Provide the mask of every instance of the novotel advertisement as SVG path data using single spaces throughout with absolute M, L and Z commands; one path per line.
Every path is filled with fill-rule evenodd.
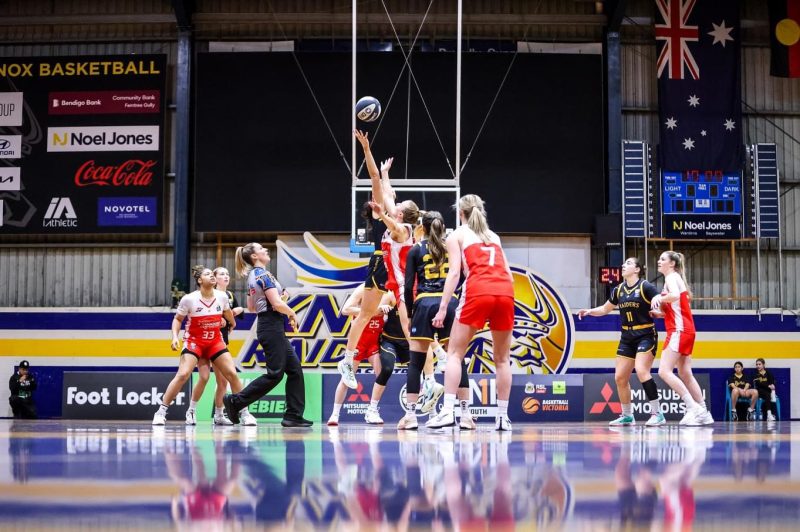
M 126 55 L 22 58 L 0 58 L 0 234 L 158 233 L 162 231 L 164 187 L 164 144 L 166 55 Z

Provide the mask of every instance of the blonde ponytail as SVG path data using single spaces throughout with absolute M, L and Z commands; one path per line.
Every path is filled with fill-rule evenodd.
M 236 248 L 235 257 L 235 269 L 237 274 L 241 277 L 247 277 L 252 266 L 252 256 L 255 251 L 255 243 L 250 243 Z
M 686 267 L 686 263 L 684 254 L 670 250 L 666 252 L 667 255 L 674 264 L 674 269 L 680 276 L 685 286 L 687 291 L 690 298 L 692 297 L 692 293 L 688 282 L 686 276 L 685 271 Z
M 459 209 L 464 215 L 467 221 L 468 227 L 486 244 L 491 243 L 491 237 L 483 201 L 479 196 L 472 194 L 467 194 L 460 199 L 458 205 Z

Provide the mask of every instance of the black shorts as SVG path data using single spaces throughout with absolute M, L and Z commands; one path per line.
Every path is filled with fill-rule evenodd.
M 383 255 L 379 252 L 375 252 L 371 257 L 368 266 L 368 273 L 365 282 L 365 289 L 376 289 L 386 293 L 386 283 L 388 279 L 388 274 Z
M 458 304 L 458 300 L 454 297 L 451 298 L 442 328 L 433 328 L 432 321 L 439 309 L 441 299 L 440 295 L 432 296 L 426 296 L 418 297 L 414 303 L 409 332 L 409 339 L 416 340 L 430 341 L 434 340 L 434 334 L 436 334 L 439 342 L 445 341 L 449 338 L 456 311 Z
M 398 361 L 402 363 L 408 363 L 410 358 L 409 353 L 409 343 L 405 340 L 391 338 L 382 335 L 380 339 L 380 348 L 381 352 L 386 353 L 394 357 Z
M 652 351 L 653 357 L 656 354 L 658 342 L 658 333 L 654 327 L 648 332 L 642 335 L 641 333 L 635 336 L 631 335 L 624 330 L 618 346 L 617 355 L 629 358 L 635 358 L 638 353 Z

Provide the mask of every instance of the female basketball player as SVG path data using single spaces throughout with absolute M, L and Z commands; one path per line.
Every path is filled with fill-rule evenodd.
M 372 185 L 372 205 L 374 216 L 383 224 L 373 224 L 373 240 L 377 246 L 380 242 L 380 252 L 376 249 L 370 262 L 368 277 L 365 283 L 366 292 L 362 302 L 362 310 L 351 325 L 344 358 L 339 365 L 339 370 L 347 386 L 353 388 L 357 386 L 354 374 L 353 360 L 358 339 L 369 320 L 374 314 L 380 301 L 380 293 L 390 290 L 394 292 L 404 331 L 407 330 L 407 315 L 402 299 L 402 282 L 404 278 L 405 256 L 413 243 L 413 229 L 411 224 L 415 223 L 419 215 L 419 210 L 413 201 L 407 200 L 395 206 L 395 196 L 389 180 L 389 173 L 392 163 L 391 158 L 382 163 L 379 176 L 377 166 L 371 153 L 368 139 L 366 134 L 356 130 L 355 134 L 363 148 Z M 382 225 L 385 229 L 378 241 L 376 232 Z M 374 294 L 368 292 L 374 290 Z
M 300 362 L 285 334 L 284 316 L 288 317 L 289 323 L 295 330 L 297 317 L 294 311 L 282 298 L 283 289 L 279 282 L 266 268 L 270 262 L 269 251 L 257 243 L 250 243 L 236 249 L 236 270 L 239 275 L 248 277 L 248 310 L 258 313 L 257 324 L 257 337 L 266 357 L 267 371 L 249 384 L 243 391 L 224 396 L 223 401 L 228 418 L 235 424 L 239 421 L 240 413 L 249 415 L 247 406 L 259 399 L 275 387 L 286 373 L 286 410 L 281 424 L 285 427 L 309 427 L 313 423 L 303 417 L 305 398 L 304 378 Z
M 423 232 L 422 239 L 412 247 L 407 256 L 404 286 L 404 298 L 407 302 L 411 320 L 409 341 L 410 351 L 410 359 L 407 377 L 406 395 L 407 413 L 398 424 L 398 429 L 416 429 L 418 425 L 415 411 L 420 387 L 420 378 L 428 355 L 428 351 L 436 335 L 442 343 L 446 342 L 450 334 L 458 301 L 453 295 L 445 305 L 446 311 L 443 326 L 439 328 L 433 328 L 432 321 L 442 303 L 441 299 L 449 267 L 449 261 L 444 241 L 445 233 L 444 221 L 441 214 L 435 210 L 423 213 L 422 220 Z M 460 424 L 461 428 L 470 430 L 475 428 L 475 423 L 463 401 Z M 466 366 L 462 363 L 459 388 L 468 390 L 468 379 Z M 414 296 L 414 287 L 416 283 L 416 300 Z
M 201 398 L 210 376 L 210 365 L 201 360 L 198 364 L 198 380 L 193 388 L 190 405 L 186 413 L 186 424 L 196 425 L 196 407 Z M 217 267 L 213 271 L 215 277 L 217 290 L 225 292 L 229 299 L 231 310 L 235 318 L 240 318 L 245 310 L 237 304 L 234 294 L 227 289 L 230 281 L 229 271 L 223 267 Z M 218 425 L 232 425 L 225 415 L 222 399 L 226 392 L 228 383 L 222 375 L 216 375 L 216 386 L 214 400 L 214 409 L 213 424 Z M 224 343 L 229 346 L 229 333 L 232 325 L 226 321 L 220 329 Z
M 615 371 L 615 379 L 622 408 L 622 413 L 619 418 L 609 422 L 610 426 L 631 425 L 635 424 L 631 402 L 630 375 L 634 368 L 651 406 L 651 416 L 645 426 L 659 426 L 665 424 L 665 419 L 660 410 L 657 386 L 651 375 L 651 369 L 656 353 L 658 338 L 650 308 L 651 301 L 658 293 L 656 287 L 644 279 L 644 269 L 638 258 L 628 258 L 622 265 L 623 282 L 613 289 L 610 298 L 604 305 L 590 309 L 583 309 L 578 312 L 579 320 L 586 316 L 603 316 L 615 309 L 619 309 L 622 326 L 621 338 L 618 346 Z
M 386 383 L 391 375 L 391 368 L 385 376 L 383 369 L 393 367 L 394 361 L 384 360 L 384 355 L 380 348 L 380 339 L 386 317 L 395 304 L 393 292 L 386 292 L 383 296 L 377 312 L 363 331 L 357 347 L 357 352 L 354 358 L 354 365 L 357 366 L 363 360 L 368 360 L 372 366 L 376 377 L 372 392 L 370 406 L 365 415 L 365 422 L 372 424 L 382 424 L 383 422 L 379 415 L 378 404 L 382 396 Z M 341 314 L 345 316 L 357 315 L 360 311 L 360 306 L 364 292 L 364 285 L 362 284 L 349 296 L 342 307 Z M 347 388 L 342 377 L 336 389 L 332 414 L 327 422 L 327 426 L 338 426 L 339 414 L 344 401 Z
M 171 348 L 176 351 L 180 345 L 179 334 L 184 319 L 188 316 L 184 341 L 184 348 L 181 353 L 179 368 L 163 396 L 163 402 L 154 416 L 152 425 L 165 425 L 167 409 L 189 377 L 200 359 L 204 359 L 214 364 L 215 371 L 229 381 L 232 391 L 237 392 L 243 388 L 236 371 L 234 364 L 220 333 L 220 323 L 223 317 L 235 328 L 235 324 L 227 294 L 214 289 L 216 282 L 212 270 L 200 266 L 194 268 L 192 273 L 199 289 L 184 296 L 180 302 L 172 326 L 172 337 Z M 255 424 L 255 419 L 248 413 L 243 418 L 244 424 Z
M 734 363 L 733 372 L 728 379 L 727 383 L 730 389 L 731 405 L 730 419 L 733 421 L 738 421 L 737 402 L 740 397 L 749 399 L 750 403 L 747 413 L 747 420 L 755 419 L 754 413 L 758 398 L 758 393 L 755 388 L 750 388 L 750 384 L 743 372 L 743 364 L 739 361 Z
M 659 370 L 659 375 L 682 399 L 686 406 L 686 415 L 680 420 L 680 425 L 700 425 L 711 424 L 715 421 L 706 408 L 701 389 L 693 375 L 691 367 L 691 357 L 696 334 L 689 302 L 691 296 L 685 276 L 685 259 L 683 254 L 672 251 L 666 251 L 658 258 L 658 271 L 664 275 L 665 283 L 661 294 L 654 296 L 650 306 L 655 312 L 663 312 L 667 334 L 663 348 Z M 677 363 L 679 378 L 672 373 Z
M 371 213 L 366 215 L 361 212 L 367 223 L 367 232 L 371 234 L 374 250 L 369 262 L 364 294 L 361 301 L 359 314 L 351 322 L 344 358 L 338 363 L 338 369 L 346 386 L 352 389 L 357 387 L 354 371 L 353 362 L 361 335 L 369 322 L 376 313 L 382 297 L 386 290 L 387 273 L 381 244 L 382 236 L 386 229 L 385 225 L 381 220 L 373 219 Z M 372 186 L 372 200 L 377 201 L 383 201 L 383 191 L 379 171 L 371 151 L 367 133 L 356 130 L 354 134 L 361 145 L 365 155 L 365 159 Z
M 458 211 L 462 224 L 446 240 L 449 268 L 438 312 L 432 320 L 433 327 L 444 327 L 448 306 L 458 283 L 462 266 L 465 277 L 462 298 L 459 303 L 449 341 L 445 379 L 445 397 L 443 409 L 438 415 L 427 422 L 425 426 L 434 428 L 454 425 L 454 406 L 461 376 L 461 366 L 469 343 L 476 331 L 483 328 L 488 320 L 493 342 L 493 356 L 496 367 L 498 410 L 495 426 L 496 430 L 512 430 L 507 414 L 511 383 L 511 369 L 509 365 L 510 345 L 514 322 L 514 299 L 513 278 L 498 236 L 489 229 L 483 202 L 478 195 L 468 194 L 459 199 Z
M 754 379 L 754 385 L 756 389 L 758 397 L 762 399 L 762 419 L 769 421 L 775 421 L 777 414 L 777 408 L 772 399 L 772 394 L 775 393 L 775 380 L 773 374 L 766 369 L 765 360 L 759 357 L 756 361 L 756 373 Z

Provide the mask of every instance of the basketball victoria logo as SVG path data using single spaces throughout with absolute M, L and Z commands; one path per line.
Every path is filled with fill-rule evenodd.
M 307 252 L 301 253 L 280 240 L 277 241 L 279 266 L 286 264 L 294 271 L 299 288 L 289 289 L 292 294 L 288 302 L 298 315 L 298 331 L 286 333 L 305 368 L 334 368 L 343 355 L 350 326 L 350 318 L 339 313 L 347 296 L 366 278 L 368 260 L 335 253 L 308 232 L 303 235 Z M 569 365 L 575 341 L 574 324 L 562 296 L 540 275 L 528 268 L 512 265 L 515 295 L 515 321 L 511 351 L 514 373 L 541 374 L 565 373 Z M 468 349 L 471 373 L 494 374 L 491 336 L 488 328 L 477 332 Z M 265 366 L 265 357 L 256 339 L 254 322 L 251 333 L 239 352 L 238 360 L 242 367 Z M 289 270 L 278 271 L 278 278 L 288 280 Z M 314 258 L 306 258 L 309 252 Z

